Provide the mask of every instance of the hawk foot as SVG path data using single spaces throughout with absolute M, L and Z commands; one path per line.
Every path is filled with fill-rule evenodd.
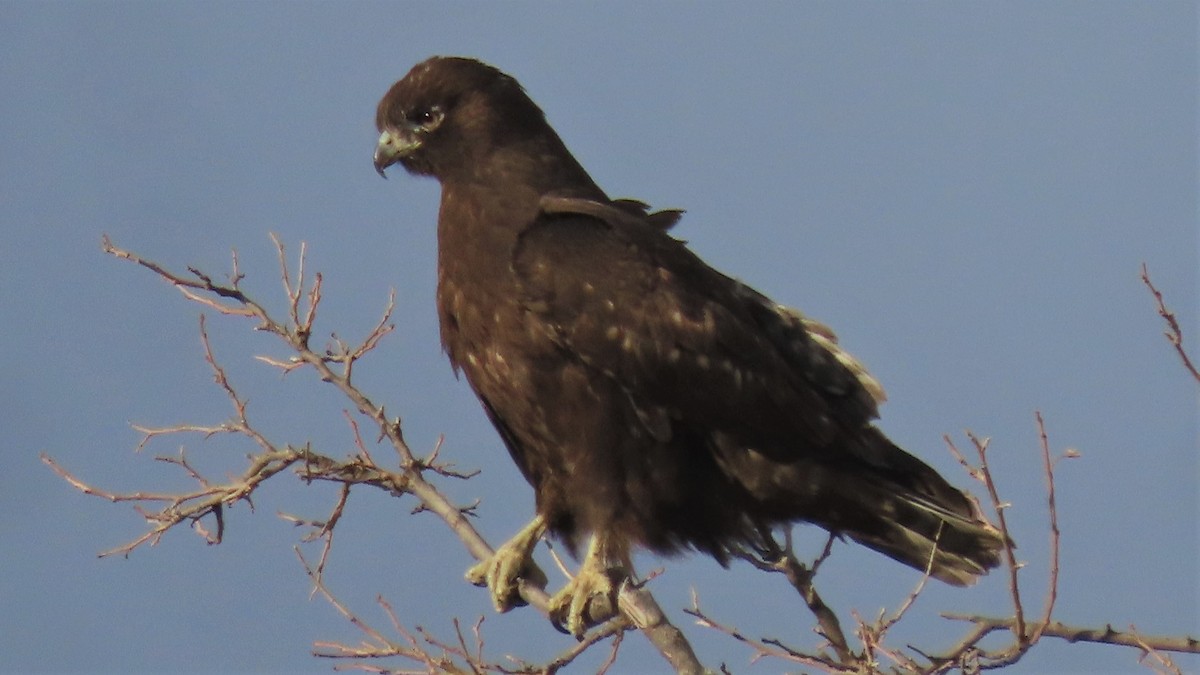
M 587 555 L 576 575 L 550 599 L 548 608 L 551 622 L 560 631 L 581 639 L 587 630 L 615 616 L 618 612 L 618 601 L 617 596 L 621 583 L 630 577 L 625 565 L 610 566 L 598 552 L 599 548 L 594 539 Z
M 545 588 L 548 578 L 532 559 L 532 552 L 545 530 L 541 517 L 537 517 L 511 539 L 501 546 L 488 558 L 469 568 L 465 575 L 466 579 L 474 585 L 489 588 L 494 606 L 498 612 L 503 613 L 513 608 L 527 604 L 520 596 L 519 583 L 523 580 L 540 588 Z

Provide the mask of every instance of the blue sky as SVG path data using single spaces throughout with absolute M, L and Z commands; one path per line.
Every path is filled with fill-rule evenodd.
M 43 451 L 93 483 L 117 490 L 182 490 L 188 482 L 149 454 L 173 454 L 181 444 L 214 475 L 240 470 L 247 445 L 232 439 L 174 438 L 138 456 L 130 424 L 219 423 L 231 413 L 201 358 L 195 307 L 150 274 L 99 252 L 100 235 L 165 264 L 224 272 L 236 247 L 250 292 L 283 308 L 269 231 L 296 249 L 303 240 L 326 283 L 319 337 L 364 335 L 396 287 L 398 329 L 360 370 L 360 386 L 404 418 L 407 439 L 421 450 L 445 434 L 443 456 L 484 473 L 450 489 L 463 503 L 482 496 L 480 529 L 497 544 L 532 514 L 532 498 L 464 383 L 454 379 L 438 344 L 433 304 L 437 186 L 396 172 L 382 182 L 371 167 L 376 100 L 413 64 L 435 53 L 477 56 L 518 77 L 580 160 L 610 194 L 689 210 L 675 232 L 716 267 L 830 324 L 889 390 L 880 424 L 895 440 L 968 487 L 940 438 L 967 428 L 989 437 L 1035 608 L 1046 573 L 1045 507 L 1033 412 L 1042 410 L 1053 446 L 1084 455 L 1060 467 L 1058 503 L 1064 532 L 1058 618 L 1070 624 L 1136 626 L 1149 633 L 1200 633 L 1196 390 L 1171 351 L 1138 272 L 1143 261 L 1177 312 L 1197 357 L 1197 13 L 1193 2 L 897 3 L 326 4 L 6 2 L 0 13 L 0 302 L 6 471 L 0 474 L 1 671 L 326 671 L 331 665 L 308 656 L 312 640 L 357 640 L 354 630 L 310 590 L 291 549 L 299 534 L 276 511 L 323 517 L 336 492 L 286 479 L 229 513 L 226 543 L 212 548 L 186 531 L 124 559 L 96 560 L 95 553 L 140 535 L 143 523 L 130 509 L 75 493 L 38 461 Z M 432 517 L 407 515 L 413 504 L 357 489 L 339 531 L 328 579 L 333 591 L 365 616 L 385 624 L 372 599 L 387 596 L 405 621 L 448 635 L 451 617 L 485 617 L 489 654 L 544 659 L 571 645 L 528 610 L 495 616 L 484 593 L 460 581 L 470 558 Z M 810 619 L 782 581 L 694 556 L 678 560 L 639 559 L 641 570 L 666 567 L 652 588 L 710 665 L 725 661 L 737 672 L 778 672 L 778 663 L 750 667 L 745 649 L 691 624 L 681 612 L 693 587 L 710 613 L 747 631 L 811 646 Z M 286 443 L 306 441 L 335 456 L 352 451 L 338 396 L 303 372 L 283 379 L 251 357 L 283 350 L 236 319 L 210 316 L 212 344 L 261 425 Z M 904 599 L 916 576 L 881 556 L 841 545 L 822 573 L 827 602 L 868 615 Z M 938 611 L 1006 612 L 1004 576 L 995 574 L 973 589 L 930 588 L 895 639 L 937 648 L 959 635 Z M 1016 672 L 1126 672 L 1138 669 L 1133 651 L 1046 642 Z M 621 672 L 663 668 L 641 639 L 624 646 Z M 819 537 L 801 538 L 814 555 Z

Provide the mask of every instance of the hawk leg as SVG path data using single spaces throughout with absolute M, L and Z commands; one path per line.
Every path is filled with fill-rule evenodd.
M 541 516 L 537 516 L 513 537 L 497 549 L 492 556 L 471 567 L 464 576 L 473 585 L 490 588 L 492 601 L 498 612 L 503 613 L 517 606 L 522 606 L 527 603 L 520 597 L 519 581 L 524 580 L 542 589 L 547 585 L 547 577 L 531 558 L 533 550 L 545 531 L 545 523 Z
M 615 616 L 618 610 L 617 595 L 621 582 L 629 578 L 632 568 L 627 552 L 622 548 L 615 547 L 608 537 L 596 533 L 592 538 L 582 565 L 574 577 L 549 600 L 549 618 L 559 630 L 581 638 L 588 628 L 599 624 Z

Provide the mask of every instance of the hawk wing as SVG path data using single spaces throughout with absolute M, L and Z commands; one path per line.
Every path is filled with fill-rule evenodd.
M 745 285 L 710 268 L 664 230 L 652 214 L 640 215 L 636 210 L 583 199 L 544 197 L 540 216 L 522 234 L 514 250 L 513 267 L 521 283 L 523 304 L 542 322 L 540 327 L 571 357 L 619 382 L 650 434 L 665 442 L 676 423 L 713 429 L 747 446 L 783 459 L 801 454 L 825 454 L 839 434 L 864 428 L 875 414 L 875 397 L 841 356 L 831 333 L 811 333 L 806 326 L 820 326 L 780 307 Z

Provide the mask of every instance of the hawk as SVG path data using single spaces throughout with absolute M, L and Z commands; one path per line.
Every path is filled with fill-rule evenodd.
M 577 636 L 598 621 L 596 607 L 612 607 L 636 546 L 665 555 L 695 549 L 725 564 L 736 551 L 761 545 L 773 528 L 802 520 L 842 535 L 950 584 L 967 585 L 996 565 L 1006 540 L 981 515 L 974 501 L 921 461 L 896 446 L 873 424 L 884 391 L 827 328 L 712 268 L 667 232 L 682 212 L 653 211 L 638 201 L 608 198 L 570 152 L 517 80 L 478 60 L 436 56 L 418 64 L 390 88 L 377 107 L 374 166 L 381 175 L 393 164 L 440 181 L 437 305 L 442 343 L 456 372 L 463 373 L 536 496 L 536 518 L 515 537 L 467 573 L 472 582 L 489 587 L 498 611 L 519 604 L 518 579 L 546 582 L 530 558 L 537 541 L 548 532 L 575 552 L 588 541 L 579 573 L 549 602 L 552 621 Z

